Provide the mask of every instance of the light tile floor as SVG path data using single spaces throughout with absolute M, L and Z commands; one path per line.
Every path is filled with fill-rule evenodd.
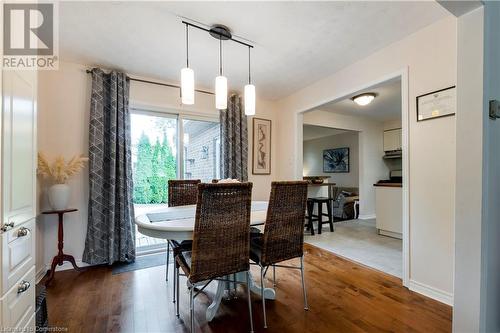
M 378 235 L 375 225 L 375 219 L 367 220 L 352 220 L 334 223 L 335 231 L 331 233 L 327 225 L 323 225 L 323 231 L 320 236 L 317 232 L 313 237 L 306 230 L 305 242 L 316 246 L 365 265 L 398 277 L 402 278 L 402 241 L 394 238 Z

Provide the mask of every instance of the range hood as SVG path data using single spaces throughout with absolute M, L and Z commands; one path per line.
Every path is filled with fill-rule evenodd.
M 393 159 L 402 158 L 402 150 L 395 150 L 391 151 L 386 151 L 384 156 L 382 157 L 385 159 Z

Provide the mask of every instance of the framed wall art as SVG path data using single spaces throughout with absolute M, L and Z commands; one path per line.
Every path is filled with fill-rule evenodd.
M 252 174 L 257 175 L 267 175 L 271 174 L 271 120 L 264 119 L 258 118 L 253 118 L 253 124 L 252 169 Z
M 350 171 L 349 149 L 350 148 L 346 147 L 341 148 L 327 149 L 323 151 L 323 171 L 326 173 L 349 173 Z
M 455 114 L 456 104 L 456 87 L 452 86 L 447 88 L 421 95 L 416 97 L 417 107 L 417 121 L 422 121 L 442 117 L 451 116 Z

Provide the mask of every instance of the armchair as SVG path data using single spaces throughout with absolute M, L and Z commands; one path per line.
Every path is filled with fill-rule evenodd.
M 359 200 L 359 189 L 354 187 L 332 187 L 333 209 L 333 214 L 334 218 L 342 220 L 347 220 L 355 218 L 354 208 L 355 200 Z

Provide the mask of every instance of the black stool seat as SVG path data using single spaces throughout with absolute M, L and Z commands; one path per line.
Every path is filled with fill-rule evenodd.
M 314 197 L 312 198 L 308 198 L 308 200 L 310 200 L 314 202 L 327 202 L 331 200 L 333 200 L 327 197 Z
M 314 231 L 313 222 L 318 220 L 318 234 L 322 234 L 322 224 L 328 223 L 330 227 L 330 231 L 332 232 L 334 231 L 333 220 L 332 207 L 333 199 L 326 197 L 314 197 L 307 199 L 307 217 L 308 221 L 307 224 L 307 228 L 311 230 L 311 235 L 314 235 Z M 323 213 L 323 204 L 326 204 L 327 213 Z M 317 205 L 318 214 L 313 214 L 315 205 Z M 327 220 L 323 221 L 323 217 L 327 217 Z

